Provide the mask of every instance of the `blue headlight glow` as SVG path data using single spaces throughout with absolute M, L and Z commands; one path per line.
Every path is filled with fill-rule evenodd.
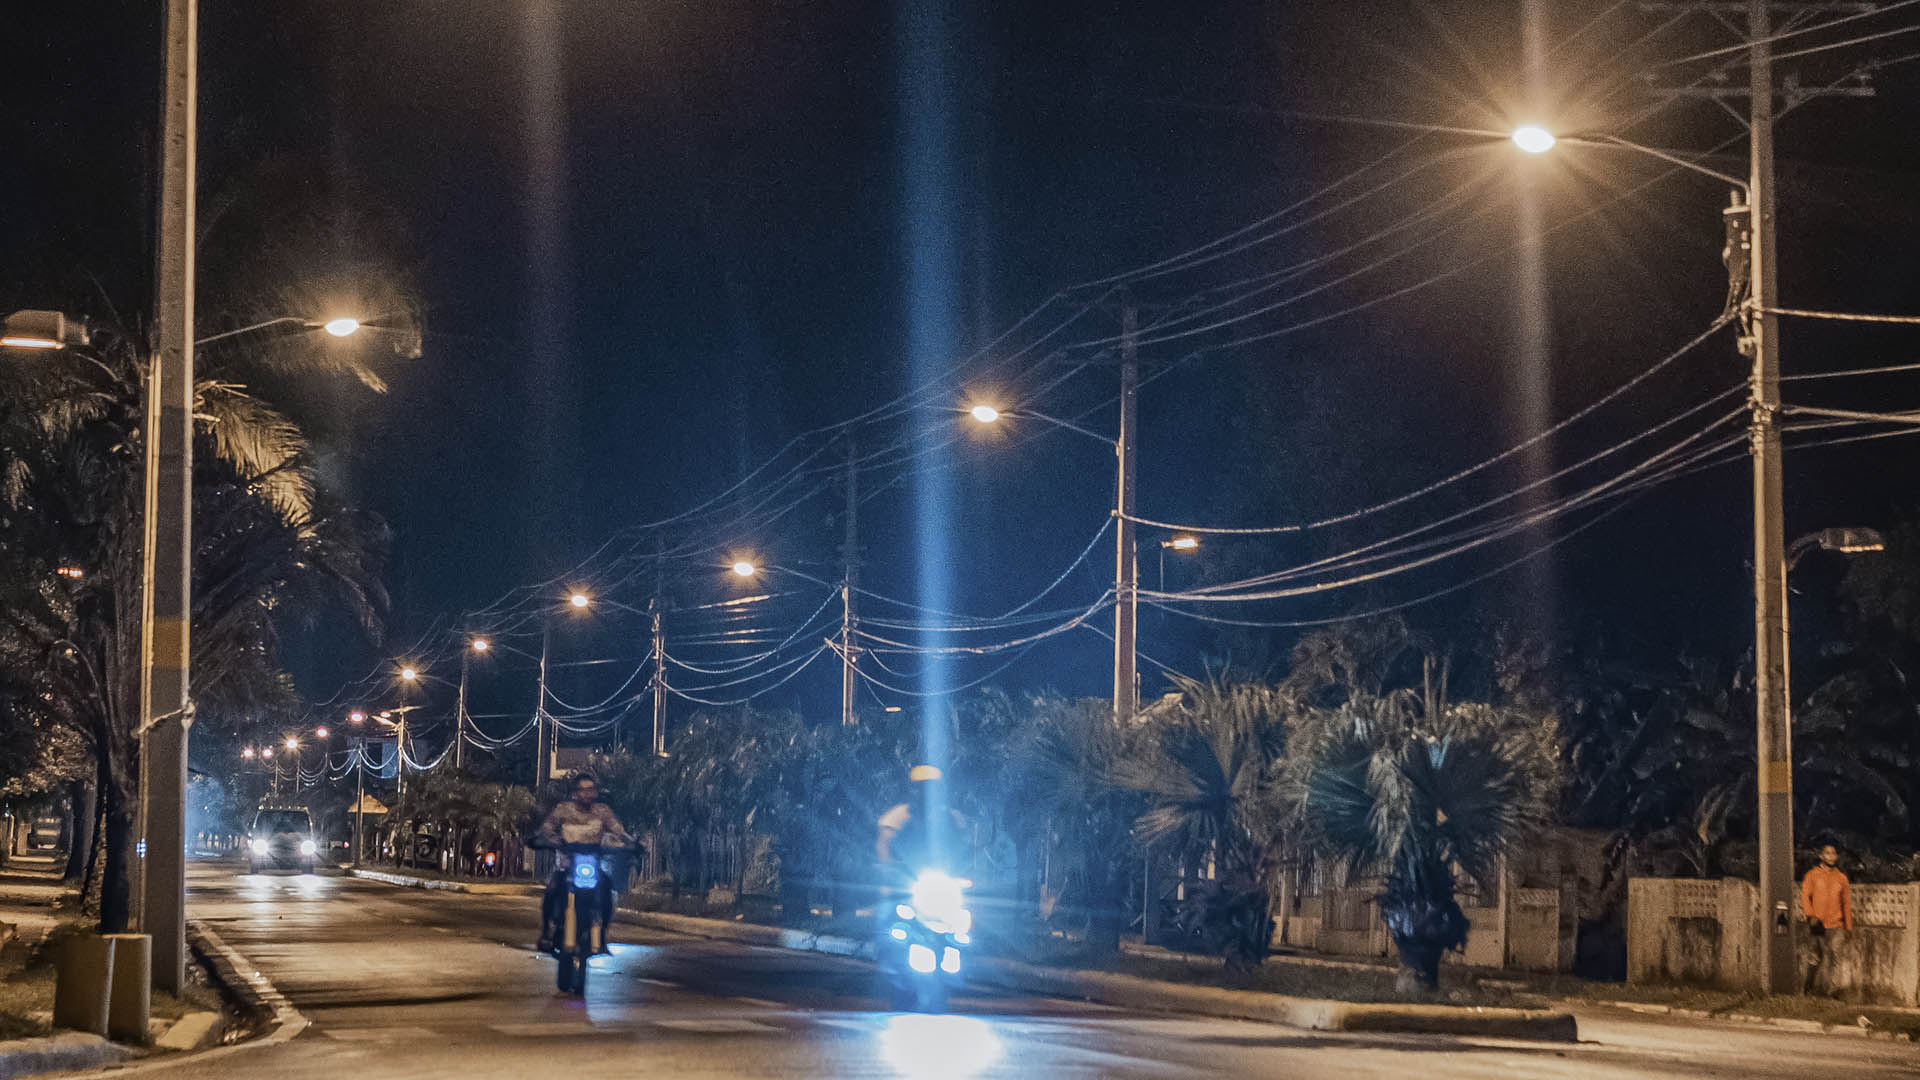
M 572 883 L 575 888 L 592 888 L 597 886 L 599 871 L 597 860 L 591 856 L 577 855 L 572 860 Z

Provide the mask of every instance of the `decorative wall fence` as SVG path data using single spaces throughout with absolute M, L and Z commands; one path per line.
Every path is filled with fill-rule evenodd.
M 1482 967 L 1542 971 L 1569 970 L 1574 956 L 1570 945 L 1563 946 L 1561 927 L 1561 893 L 1558 889 L 1520 887 L 1512 882 L 1517 875 L 1511 873 L 1492 897 L 1464 891 L 1455 895 L 1471 925 L 1464 953 L 1448 954 L 1448 961 Z M 1338 888 L 1287 896 L 1280 907 L 1286 917 L 1278 919 L 1274 943 L 1339 956 L 1383 957 L 1391 955 L 1391 939 L 1381 919 L 1377 899 L 1382 887 L 1375 885 Z
M 1678 982 L 1732 989 L 1756 989 L 1761 985 L 1760 936 L 1763 930 L 1758 891 L 1753 883 L 1736 879 L 1635 878 L 1629 882 L 1627 973 L 1629 982 Z M 1920 883 L 1889 885 L 1860 884 L 1852 886 L 1855 930 L 1832 938 L 1834 957 L 1830 972 L 1814 990 L 1857 1000 L 1920 1005 Z M 1805 965 L 1812 957 L 1796 898 L 1790 930 Z

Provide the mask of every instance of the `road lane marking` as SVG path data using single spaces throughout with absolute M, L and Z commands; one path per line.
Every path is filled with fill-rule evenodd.
M 590 1035 L 598 1033 L 631 1031 L 631 1025 L 600 1027 L 583 1020 L 570 1019 L 554 1021 L 507 1022 L 488 1025 L 489 1029 L 500 1034 L 512 1037 L 556 1037 Z
M 320 1033 L 330 1038 L 342 1041 L 359 1042 L 389 1041 L 394 1042 L 411 1042 L 444 1036 L 427 1028 L 415 1026 L 352 1028 L 333 1028 L 321 1026 Z
M 779 1009 L 786 1008 L 783 1003 L 746 996 L 734 996 L 730 1000 L 760 1007 Z
M 710 1020 L 653 1020 L 655 1026 L 687 1032 L 722 1034 L 727 1033 L 744 1033 L 773 1032 L 781 1030 L 773 1025 L 743 1019 L 714 1019 Z

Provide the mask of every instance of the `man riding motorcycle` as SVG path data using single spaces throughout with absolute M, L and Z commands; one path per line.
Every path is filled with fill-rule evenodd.
M 557 848 L 564 844 L 599 844 L 609 846 L 631 846 L 633 841 L 607 804 L 598 800 L 597 779 L 589 772 L 582 771 L 570 777 L 570 798 L 557 804 L 538 828 L 535 846 Z M 552 952 L 554 936 L 566 894 L 566 868 L 563 861 L 550 875 L 542 905 L 542 926 L 536 952 Z M 603 877 L 599 889 L 602 925 L 611 924 L 612 889 Z

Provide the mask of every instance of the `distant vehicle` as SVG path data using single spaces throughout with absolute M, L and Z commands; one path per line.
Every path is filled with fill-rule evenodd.
M 259 873 L 263 867 L 299 870 L 304 873 L 314 873 L 319 847 L 309 812 L 301 807 L 262 807 L 257 812 L 249 832 L 247 847 L 250 872 Z
M 31 850 L 40 850 L 57 848 L 62 829 L 62 821 L 57 817 L 43 817 L 35 820 L 30 828 L 27 839 L 27 847 Z

